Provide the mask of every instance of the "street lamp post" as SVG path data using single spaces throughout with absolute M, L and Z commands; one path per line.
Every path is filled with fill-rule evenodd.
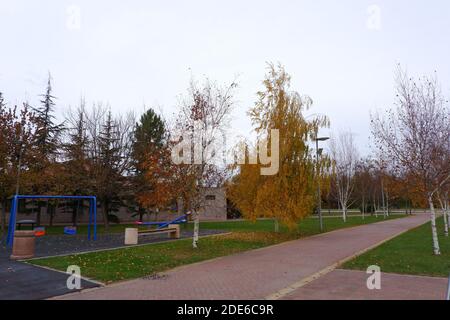
M 317 193 L 318 197 L 318 211 L 320 227 L 320 232 L 323 232 L 323 220 L 321 206 L 321 198 L 320 177 L 320 170 L 319 157 L 324 149 L 319 149 L 319 141 L 326 141 L 330 139 L 329 137 L 318 137 L 315 139 L 316 145 L 316 160 L 318 187 Z

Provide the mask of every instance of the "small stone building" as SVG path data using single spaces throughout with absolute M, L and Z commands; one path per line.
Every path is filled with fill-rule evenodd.
M 215 220 L 227 220 L 227 200 L 225 188 L 206 188 L 204 192 L 204 205 L 200 213 L 200 218 L 202 221 Z

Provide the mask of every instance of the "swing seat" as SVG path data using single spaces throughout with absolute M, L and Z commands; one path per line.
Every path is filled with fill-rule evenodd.
M 64 233 L 65 235 L 69 235 L 72 236 L 77 234 L 77 228 L 75 227 L 65 227 L 64 229 Z
M 46 235 L 46 232 L 45 227 L 37 227 L 39 228 L 35 228 L 34 231 L 35 237 L 42 237 Z

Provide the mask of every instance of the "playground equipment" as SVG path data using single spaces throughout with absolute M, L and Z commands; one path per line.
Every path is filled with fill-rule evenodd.
M 175 225 L 183 223 L 186 223 L 188 220 L 189 214 L 185 214 L 185 215 L 179 217 L 171 221 L 165 222 L 142 222 L 138 221 L 134 223 L 137 225 L 142 226 L 157 226 L 157 230 L 166 228 L 170 225 Z
M 39 228 L 35 228 L 34 231 L 35 237 L 42 237 L 46 235 L 46 232 L 45 227 L 37 227 Z
M 24 199 L 45 199 L 49 200 L 53 199 L 76 200 L 89 200 L 89 216 L 88 235 L 88 239 L 91 240 L 91 235 L 93 232 L 93 240 L 97 240 L 97 200 L 95 196 L 39 196 L 21 195 L 17 195 L 13 197 L 12 201 L 10 217 L 7 239 L 6 243 L 10 247 L 12 247 L 14 240 L 14 235 L 16 228 L 16 219 L 19 200 Z
M 75 227 L 71 227 L 69 226 L 64 228 L 64 233 L 65 235 L 69 235 L 72 236 L 77 234 L 77 228 Z

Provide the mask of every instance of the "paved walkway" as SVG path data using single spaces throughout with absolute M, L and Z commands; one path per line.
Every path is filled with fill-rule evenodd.
M 381 273 L 381 290 L 369 290 L 366 285 L 369 275 L 362 271 L 344 270 L 335 270 L 312 282 L 284 297 L 285 300 L 445 300 L 448 281 L 448 279 L 442 278 Z
M 204 299 L 249 299 L 282 298 L 287 297 L 311 279 L 311 277 L 324 270 L 331 271 L 337 263 L 361 251 L 376 245 L 383 241 L 422 224 L 428 220 L 429 216 L 425 214 L 418 214 L 411 217 L 386 221 L 378 223 L 340 230 L 290 242 L 271 247 L 246 252 L 205 262 L 182 267 L 166 272 L 164 276 L 157 279 L 139 279 L 61 297 L 65 299 L 160 299 L 164 300 L 177 299 L 187 299 L 191 300 Z

